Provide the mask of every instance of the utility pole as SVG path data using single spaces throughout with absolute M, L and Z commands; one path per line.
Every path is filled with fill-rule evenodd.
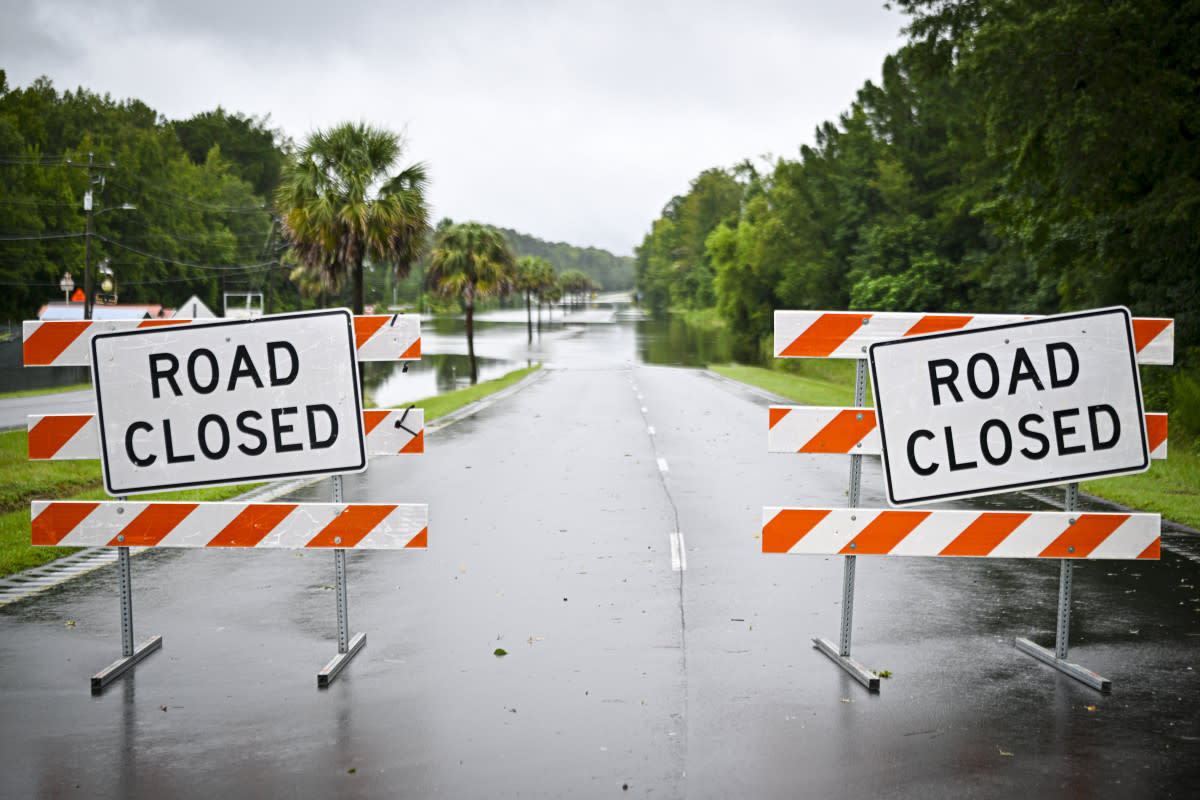
M 89 152 L 88 170 L 87 174 L 88 182 L 84 197 L 84 208 L 86 216 L 85 238 L 84 303 L 84 320 L 92 320 L 94 282 L 91 267 L 92 221 L 93 202 L 92 181 L 93 154 Z
M 96 164 L 94 160 L 94 152 L 89 152 L 88 162 L 84 164 L 77 164 L 67 160 L 67 166 L 87 169 L 87 186 L 84 197 L 84 209 L 86 214 L 85 233 L 84 304 L 84 320 L 91 320 L 94 302 L 94 282 L 92 274 L 91 265 L 93 198 L 92 186 L 94 185 L 93 170 L 101 169 L 110 169 L 116 166 L 114 161 L 107 164 Z
M 278 217 L 272 214 L 272 225 L 268 237 L 266 247 L 266 260 L 270 262 L 268 269 L 268 289 L 266 299 L 265 314 L 269 315 L 273 313 L 275 278 L 276 263 L 274 245 L 276 229 L 278 222 Z

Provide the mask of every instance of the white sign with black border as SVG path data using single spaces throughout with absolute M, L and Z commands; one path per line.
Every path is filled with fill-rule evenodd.
M 268 316 L 252 320 L 164 326 L 95 335 L 91 343 L 93 383 L 96 395 L 105 489 L 114 496 L 295 477 L 360 472 L 367 467 L 353 320 L 346 308 L 314 312 Z
M 986 328 L 932 334 L 875 343 L 869 347 L 870 370 L 882 447 L 888 502 L 897 506 L 953 499 L 1146 471 L 1150 462 L 1130 313 L 1121 307 L 1066 314 Z

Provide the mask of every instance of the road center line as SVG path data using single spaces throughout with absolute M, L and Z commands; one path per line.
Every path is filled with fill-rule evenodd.
M 654 434 L 655 436 L 655 430 L 653 426 L 648 426 L 647 430 L 648 430 L 649 435 L 653 436 Z
M 658 457 L 657 460 L 658 466 L 661 472 L 668 472 L 669 468 L 666 459 L 662 457 Z
M 681 532 L 674 532 L 670 534 L 670 539 L 672 566 L 673 571 L 685 571 L 687 567 L 683 535 Z

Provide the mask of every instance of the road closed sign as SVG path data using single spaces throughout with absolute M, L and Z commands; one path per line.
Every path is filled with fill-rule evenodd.
M 1150 463 L 1130 315 L 1126 308 L 1109 308 L 983 328 L 878 342 L 868 349 L 889 503 L 907 505 L 1146 471 Z
M 97 402 L 105 490 L 115 496 L 183 488 L 363 471 L 366 459 L 353 325 L 350 313 L 343 309 L 230 322 L 158 327 L 96 335 L 91 342 L 93 379 Z

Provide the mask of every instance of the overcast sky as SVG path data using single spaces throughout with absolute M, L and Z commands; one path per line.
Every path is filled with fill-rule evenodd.
M 314 129 L 358 119 L 407 134 L 406 160 L 428 162 L 434 219 L 477 220 L 551 239 L 630 255 L 666 203 L 703 170 L 769 154 L 794 158 L 819 124 L 845 111 L 866 79 L 878 81 L 883 57 L 899 48 L 904 15 L 883 8 L 883 0 L 759 0 L 670 2 L 429 0 L 417 2 L 268 0 L 0 0 L 0 65 L 15 88 L 46 74 L 60 91 L 81 86 L 120 99 L 137 98 L 172 120 L 217 108 L 262 117 L 299 143 Z

